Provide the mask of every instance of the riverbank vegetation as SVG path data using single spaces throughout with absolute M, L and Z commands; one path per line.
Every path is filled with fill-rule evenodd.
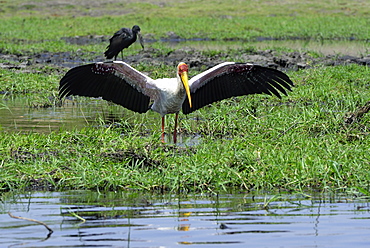
M 349 116 L 369 101 L 370 70 L 368 66 L 353 64 L 334 66 L 316 65 L 306 70 L 286 71 L 295 84 L 293 91 L 281 99 L 264 95 L 256 95 L 225 100 L 187 115 L 180 115 L 181 121 L 180 133 L 184 139 L 178 144 L 160 142 L 160 117 L 155 113 L 140 115 L 121 108 L 129 118 L 120 120 L 119 124 L 106 124 L 102 116 L 101 125 L 88 125 L 84 128 L 49 132 L 27 132 L 8 130 L 0 126 L 0 190 L 29 189 L 63 190 L 68 189 L 116 190 L 131 189 L 156 190 L 179 192 L 189 191 L 268 190 L 302 191 L 309 189 L 321 190 L 354 189 L 368 193 L 370 178 L 370 146 L 369 131 L 370 115 L 366 113 L 353 122 L 346 121 Z M 269 37 L 273 39 L 286 39 L 294 37 L 302 39 L 355 39 L 365 42 L 370 36 L 368 16 L 370 5 L 365 1 L 356 1 L 350 5 L 343 1 L 336 5 L 320 1 L 300 2 L 290 5 L 288 0 L 281 6 L 261 1 L 250 1 L 249 6 L 245 6 L 245 1 L 237 1 L 232 5 L 216 1 L 212 9 L 202 1 L 169 2 L 161 6 L 156 3 L 147 2 L 129 3 L 127 7 L 113 1 L 103 8 L 98 2 L 92 1 L 90 10 L 77 3 L 65 5 L 49 5 L 44 1 L 30 4 L 25 1 L 6 1 L 2 7 L 0 27 L 1 33 L 0 54 L 21 56 L 46 52 L 50 53 L 79 52 L 90 59 L 104 51 L 107 42 L 88 43 L 83 45 L 65 42 L 64 37 L 82 36 L 93 37 L 103 35 L 108 37 L 120 27 L 139 24 L 144 33 L 150 34 L 153 39 L 167 38 L 169 30 L 184 39 L 200 37 L 225 41 L 230 38 L 248 41 L 260 37 Z M 33 99 L 38 99 L 44 107 L 63 108 L 56 99 L 59 80 L 68 69 L 57 65 L 31 65 L 20 68 L 12 68 L 14 62 L 3 55 L 0 64 L 13 64 L 0 70 L 0 98 L 28 97 L 32 106 Z M 139 63 L 137 68 L 155 77 L 172 77 L 173 67 L 166 65 L 158 65 Z M 159 42 L 152 42 L 148 46 L 164 52 L 172 49 Z M 173 126 L 173 117 L 167 117 L 168 134 Z M 231 55 L 224 59 L 233 59 L 237 50 L 222 51 Z M 128 49 L 124 54 L 129 55 L 137 53 L 137 49 Z M 210 56 L 220 51 L 205 51 Z M 116 14 L 122 6 L 123 15 Z M 7 108 L 5 100 L 0 108 Z M 76 98 L 77 102 L 87 100 Z

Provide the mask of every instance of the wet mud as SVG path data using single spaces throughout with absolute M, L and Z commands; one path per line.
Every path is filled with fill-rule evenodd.
M 188 63 L 191 67 L 199 70 L 203 70 L 225 61 L 240 61 L 252 63 L 279 69 L 288 70 L 306 69 L 318 65 L 332 66 L 356 63 L 355 64 L 370 66 L 370 55 L 358 56 L 333 54 L 319 57 L 313 56 L 308 52 L 284 52 L 272 50 L 238 49 L 230 51 L 220 52 L 211 56 L 206 52 L 189 47 L 185 47 L 181 49 L 176 49 L 170 52 L 166 53 L 160 50 L 148 47 L 134 55 L 125 55 L 123 60 L 128 63 L 134 66 L 139 63 L 143 64 L 156 65 L 163 64 L 176 66 L 181 61 Z M 9 54 L 5 53 L 0 50 L 0 61 L 7 61 L 0 63 L 0 68 L 36 71 L 46 65 L 59 68 L 71 68 L 83 64 L 101 61 L 105 61 L 103 54 L 104 51 L 90 52 L 79 51 L 75 52 L 62 52 L 52 53 L 50 52 L 36 53 L 25 52 L 24 54 Z M 95 43 L 104 43 L 108 44 L 109 36 L 78 36 L 74 37 L 64 37 L 61 39 L 68 43 L 79 45 L 83 45 Z M 182 40 L 173 36 L 173 34 L 169 34 L 169 36 L 162 39 L 161 42 L 182 42 Z M 148 38 L 144 42 L 149 44 L 157 41 Z M 206 38 L 198 42 L 207 42 Z

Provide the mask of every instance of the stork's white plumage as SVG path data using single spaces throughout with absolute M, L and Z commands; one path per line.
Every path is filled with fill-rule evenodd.
M 184 114 L 188 114 L 213 102 L 235 96 L 265 93 L 271 95 L 273 94 L 280 98 L 279 91 L 286 95 L 285 89 L 290 90 L 293 83 L 285 73 L 274 69 L 246 63 L 225 62 L 211 68 L 195 76 L 188 81 L 188 66 L 182 62 L 177 65 L 177 78 L 164 78 L 155 80 L 138 71 L 122 61 L 114 61 L 110 62 L 102 62 L 75 67 L 69 71 L 60 81 L 60 98 L 71 95 L 76 95 L 94 97 L 101 97 L 106 100 L 111 101 L 135 112 L 143 113 L 151 109 L 162 115 L 162 142 L 164 138 L 164 119 L 166 114 L 175 113 L 175 127 L 173 138 L 176 143 L 178 114 L 181 108 Z M 153 104 L 149 105 L 152 99 Z

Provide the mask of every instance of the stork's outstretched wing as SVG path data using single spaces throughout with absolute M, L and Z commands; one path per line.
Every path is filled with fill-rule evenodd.
M 123 62 L 117 61 L 112 62 L 102 62 L 80 66 L 71 69 L 60 81 L 59 96 L 61 98 L 71 95 L 87 96 L 92 97 L 101 97 L 106 100 L 111 101 L 133 111 L 141 113 L 147 112 L 150 108 L 149 104 L 151 98 L 155 100 L 158 94 L 158 91 L 152 79 Z
M 209 69 L 201 73 L 189 80 L 193 107 L 191 109 L 187 100 L 184 101 L 182 108 L 183 113 L 186 114 L 190 113 L 211 103 L 235 96 L 240 96 L 244 95 L 265 93 L 271 95 L 273 94 L 280 98 L 281 98 L 279 91 L 286 95 L 286 89 L 290 91 L 293 83 L 287 75 L 280 71 L 274 69 L 246 63 L 225 62 Z

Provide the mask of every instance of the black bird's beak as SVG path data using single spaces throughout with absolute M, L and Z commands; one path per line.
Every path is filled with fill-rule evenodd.
M 144 48 L 144 43 L 143 38 L 140 32 L 138 32 L 137 35 L 139 39 L 140 44 L 142 47 L 143 50 Z

